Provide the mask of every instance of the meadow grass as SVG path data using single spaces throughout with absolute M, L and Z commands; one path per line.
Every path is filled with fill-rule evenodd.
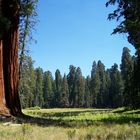
M 21 121 L 22 125 L 14 125 L 16 126 L 8 125 L 4 126 L 3 122 L 0 123 L 0 140 L 139 140 L 140 138 L 140 115 L 139 110 L 130 110 L 125 108 L 111 109 L 73 109 L 69 108 L 65 109 L 38 109 L 36 110 L 32 108 L 33 109 L 29 109 L 23 110 L 24 113 L 31 116 L 33 116 L 23 121 Z

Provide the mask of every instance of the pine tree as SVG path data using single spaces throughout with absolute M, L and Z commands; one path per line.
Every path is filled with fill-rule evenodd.
M 105 68 L 104 64 L 99 60 L 97 64 L 97 70 L 99 75 L 100 83 L 100 91 L 97 98 L 98 98 L 98 105 L 99 107 L 103 107 L 105 105 L 105 101 L 104 101 L 106 94 L 105 89 L 106 91 L 106 81 Z
M 93 88 L 93 99 L 94 103 L 93 101 L 93 107 L 100 107 L 100 87 L 101 83 L 99 73 L 97 70 L 95 77 L 94 76 L 93 86 L 92 84 Z
M 99 103 L 98 99 L 100 92 L 100 80 L 99 71 L 97 69 L 97 65 L 95 61 L 94 61 L 92 66 L 91 77 L 90 87 L 91 95 L 92 101 L 93 99 L 92 106 L 94 107 L 98 107 Z
M 86 108 L 92 107 L 92 100 L 90 90 L 90 78 L 88 75 L 87 78 L 85 80 L 85 88 L 84 101 L 84 107 L 88 107 Z
M 53 95 L 52 104 L 51 102 L 52 107 L 56 107 L 56 97 L 55 99 L 56 95 L 56 90 L 57 92 L 56 87 L 55 79 L 53 80 L 52 81 L 52 89 Z
M 110 105 L 109 106 L 110 101 L 109 98 L 110 90 L 111 82 L 110 75 L 110 71 L 108 68 L 105 73 L 106 79 L 106 85 L 104 99 L 104 105 L 105 107 L 109 107 Z
M 97 66 L 95 60 L 92 65 L 91 76 L 90 86 L 90 90 L 92 102 L 92 106 L 95 106 L 96 102 L 95 104 L 96 101 L 96 98 L 94 90 L 95 86 L 95 82 L 96 68 Z
M 30 56 L 26 56 L 24 60 L 24 62 L 22 66 L 21 76 L 20 80 L 20 84 L 19 91 L 20 97 L 22 108 L 32 107 L 31 106 L 33 105 L 33 101 L 34 95 L 33 96 L 35 85 L 35 77 L 33 65 L 33 62 Z
M 35 71 L 35 75 L 36 75 L 35 80 L 35 84 L 34 99 L 34 106 L 37 106 L 42 107 L 43 105 L 43 84 L 42 86 L 43 82 L 43 70 L 39 67 L 40 68 L 36 68 Z
M 61 103 L 62 92 L 61 94 L 62 88 L 62 77 L 60 71 L 57 69 L 55 73 L 55 83 L 56 91 L 54 97 L 55 95 L 54 99 L 55 97 L 55 101 L 56 107 L 61 107 L 62 106 Z
M 96 76 L 96 72 L 97 66 L 96 61 L 94 61 L 92 67 L 91 74 L 91 78 L 94 78 L 95 74 Z
M 122 106 L 122 101 L 123 87 L 123 83 L 120 71 L 118 70 L 118 66 L 119 65 L 115 64 L 111 67 L 110 72 L 111 83 L 110 88 L 109 98 L 110 102 L 110 107 L 115 108 L 121 106 Z
M 75 96 L 74 103 L 74 107 L 81 107 L 84 105 L 84 101 L 85 87 L 84 89 L 85 85 L 81 70 L 79 67 L 76 69 L 75 84 L 74 92 Z
M 19 15 L 20 13 L 19 21 L 20 19 L 19 26 L 19 79 L 20 79 L 22 68 L 22 64 L 24 60 L 24 56 L 25 58 L 27 51 L 28 53 L 27 49 L 27 46 L 30 41 L 30 44 L 33 39 L 32 31 L 34 28 L 37 22 L 37 18 L 36 20 L 37 14 L 37 6 L 38 0 L 20 0 L 20 8 Z
M 54 94 L 53 91 L 53 87 L 52 83 L 53 85 L 53 80 L 52 75 L 50 71 L 46 71 L 48 72 L 44 72 L 43 77 L 43 96 L 44 102 L 43 107 L 48 108 L 52 107 Z
M 69 107 L 69 92 L 67 78 L 65 73 L 63 78 L 62 85 L 62 89 L 61 91 L 62 95 L 60 103 L 61 101 L 61 107 Z
M 67 78 L 69 89 L 69 100 L 70 106 L 73 106 L 75 97 L 74 89 L 75 87 L 75 81 L 76 71 L 76 67 L 75 67 L 72 65 L 70 65 L 69 70 L 69 75 L 68 73 Z
M 132 100 L 132 97 L 131 92 L 132 94 L 131 85 L 132 87 L 131 83 L 133 71 L 133 62 L 132 58 L 130 54 L 130 50 L 128 48 L 124 47 L 123 50 L 121 63 L 120 67 L 121 69 L 121 73 L 124 83 L 124 98 L 123 96 L 124 100 L 124 105 L 131 105 L 132 103 L 131 98 Z

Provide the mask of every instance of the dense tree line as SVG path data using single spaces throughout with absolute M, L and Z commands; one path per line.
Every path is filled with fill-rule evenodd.
M 50 94 L 46 88 L 44 80 L 45 80 L 43 70 L 40 68 L 34 70 L 33 65 L 27 65 L 32 63 L 31 57 L 25 57 L 25 53 L 24 53 L 27 40 L 32 38 L 31 31 L 36 21 L 33 19 L 37 16 L 36 9 L 38 0 L 0 0 L 0 114 L 6 116 L 12 116 L 10 115 L 18 116 L 22 115 L 21 107 L 19 97 L 19 90 L 23 107 L 28 107 L 37 105 L 42 107 L 49 106 L 53 107 L 57 106 L 61 107 L 65 106 L 76 107 L 81 107 L 86 106 L 90 107 L 94 106 L 101 107 L 115 107 L 123 105 L 130 106 L 134 108 L 140 107 L 140 80 L 139 76 L 140 70 L 140 6 L 140 0 L 107 0 L 106 6 L 111 5 L 115 5 L 116 10 L 109 14 L 108 19 L 115 19 L 121 23 L 115 28 L 113 33 L 127 33 L 128 42 L 132 44 L 136 48 L 136 53 L 135 57 L 129 57 L 129 50 L 124 47 L 121 68 L 121 72 L 118 67 L 115 63 L 109 70 L 105 70 L 104 66 L 101 61 L 94 62 L 93 69 L 91 75 L 86 78 L 83 77 L 80 68 L 75 68 L 74 66 L 70 66 L 70 70 L 69 74 L 62 77 L 59 70 L 56 71 L 55 79 L 52 78 L 52 81 L 50 85 L 52 85 L 52 93 Z M 50 97 L 47 99 L 43 96 Z M 20 80 L 20 88 L 19 85 L 19 78 Z M 32 74 L 29 72 L 32 71 Z
M 99 60 L 98 62 L 94 61 L 91 70 L 90 76 L 84 77 L 80 68 L 81 67 L 77 67 L 70 65 L 69 69 L 69 73 L 62 76 L 60 70 L 56 69 L 55 76 L 53 79 L 52 73 L 49 71 L 42 72 L 44 71 L 40 68 L 34 69 L 33 64 L 32 57 L 26 56 L 23 63 L 20 84 L 20 89 L 19 87 L 21 102 L 23 108 L 37 106 L 45 108 L 60 107 L 96 107 L 100 108 L 109 107 L 114 108 L 122 106 L 133 106 L 133 102 L 139 102 L 132 96 L 134 96 L 131 92 L 131 82 L 134 69 L 135 57 L 130 55 L 130 50 L 124 46 L 122 54 L 122 59 L 120 67 L 115 63 L 110 69 L 106 69 L 103 63 Z

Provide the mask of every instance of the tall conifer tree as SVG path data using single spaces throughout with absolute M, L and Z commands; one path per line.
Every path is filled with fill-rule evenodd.
M 43 96 L 44 102 L 43 107 L 48 108 L 52 107 L 53 98 L 54 94 L 53 91 L 53 87 L 52 83 L 53 85 L 53 80 L 52 75 L 50 71 L 46 71 L 48 72 L 44 72 L 43 77 Z
M 131 105 L 132 103 L 131 99 L 133 98 L 131 93 L 132 93 L 131 87 L 132 88 L 131 82 L 132 82 L 133 66 L 133 62 L 132 58 L 130 54 L 130 50 L 128 48 L 124 47 L 123 50 L 121 63 L 120 67 L 121 69 L 121 73 L 124 83 L 124 94 L 123 92 L 124 96 L 124 105 Z
M 92 101 L 90 89 L 90 78 L 88 75 L 87 78 L 85 80 L 85 88 L 84 101 L 84 107 L 88 107 L 86 108 L 92 107 Z
M 110 88 L 109 98 L 110 102 L 110 107 L 115 108 L 121 106 L 122 106 L 122 101 L 123 87 L 123 83 L 120 71 L 118 70 L 118 66 L 119 65 L 115 64 L 111 67 L 110 72 L 111 83 Z
M 57 107 L 61 107 L 61 102 L 62 92 L 61 94 L 62 88 L 62 77 L 60 71 L 57 69 L 55 73 L 55 85 L 56 89 L 55 96 L 55 103 Z
M 76 67 L 75 67 L 72 65 L 70 65 L 69 70 L 69 75 L 68 73 L 67 78 L 69 89 L 69 100 L 70 106 L 73 106 L 75 97 L 74 88 L 75 90 L 75 81 L 76 71 Z
M 67 78 L 65 73 L 63 78 L 62 85 L 62 91 L 61 89 L 62 94 L 61 97 L 62 95 L 61 99 L 60 103 L 61 101 L 61 107 L 69 107 L 69 92 Z
M 35 87 L 35 75 L 34 71 L 33 62 L 30 56 L 26 56 L 22 65 L 22 69 L 20 78 L 20 82 L 19 91 L 20 97 L 22 108 L 25 108 L 33 106 L 34 91 Z
M 35 84 L 34 99 L 34 106 L 37 106 L 42 107 L 43 105 L 43 70 L 40 68 L 36 68 L 35 71 L 36 76 L 35 79 Z
M 79 67 L 76 69 L 75 84 L 74 92 L 75 94 L 74 106 L 77 107 L 82 107 L 84 104 L 84 99 L 85 89 L 85 85 L 81 70 Z

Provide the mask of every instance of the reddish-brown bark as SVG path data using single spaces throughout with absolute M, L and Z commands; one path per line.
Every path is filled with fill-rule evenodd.
M 10 114 L 9 110 L 6 105 L 5 95 L 4 84 L 3 68 L 3 49 L 2 40 L 0 40 L 0 114 L 4 115 L 5 116 L 9 116 Z
M 18 71 L 18 30 L 11 30 L 11 33 L 6 35 L 4 39 L 4 44 L 3 53 L 4 59 L 3 63 L 4 69 L 4 80 L 5 90 L 5 94 L 6 102 L 9 109 L 10 107 L 10 112 L 14 115 L 21 113 L 21 109 L 20 104 L 18 92 L 18 84 L 19 80 Z
M 19 79 L 18 70 L 18 33 L 19 17 L 18 10 L 19 12 L 18 0 L 2 0 L 2 15 L 9 20 L 11 24 L 8 30 L 4 32 L 4 33 L 0 42 L 1 42 L 1 52 L 0 65 L 1 63 L 0 69 L 1 75 L 0 73 L 1 78 L 0 85 L 1 89 L 0 90 L 0 114 L 4 114 L 3 112 L 5 111 L 4 107 L 7 107 L 9 110 L 11 115 L 17 116 L 18 115 L 22 114 L 21 111 L 21 107 L 18 92 Z

